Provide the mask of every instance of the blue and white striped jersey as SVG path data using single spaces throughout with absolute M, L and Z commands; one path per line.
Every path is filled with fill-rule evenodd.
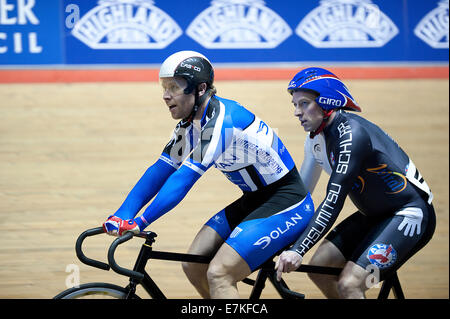
M 255 191 L 278 180 L 289 172 L 294 166 L 294 162 L 288 151 L 272 128 L 259 118 L 235 101 L 213 96 L 210 101 L 199 123 L 184 121 L 180 121 L 175 128 L 171 141 L 165 147 L 160 159 L 169 164 L 176 169 L 184 165 L 201 175 L 213 165 L 225 174 L 230 181 L 237 185 L 244 191 Z
M 291 156 L 272 128 L 237 102 L 213 96 L 204 112 L 200 121 L 180 121 L 177 125 L 170 141 L 165 147 L 158 160 L 149 167 L 130 192 L 121 206 L 114 215 L 126 220 L 132 218 L 156 195 L 140 217 L 135 219 L 141 230 L 175 207 L 186 195 L 198 179 L 213 165 L 221 171 L 244 192 L 253 192 L 277 181 L 293 169 L 295 165 Z

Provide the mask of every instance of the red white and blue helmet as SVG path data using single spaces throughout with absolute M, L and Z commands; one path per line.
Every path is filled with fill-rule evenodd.
M 362 110 L 355 101 L 347 88 L 344 84 L 338 77 L 328 70 L 316 67 L 310 67 L 312 68 L 307 68 L 297 73 L 290 82 L 288 86 L 288 92 L 292 95 L 294 91 L 304 90 L 317 92 L 318 96 L 315 101 L 325 111 L 330 111 L 336 109 L 343 109 L 360 112 Z

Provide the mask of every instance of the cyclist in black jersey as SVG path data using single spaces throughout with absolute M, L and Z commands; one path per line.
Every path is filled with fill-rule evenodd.
M 343 267 L 340 276 L 310 274 L 310 278 L 328 298 L 364 298 L 366 290 L 397 269 L 429 242 L 435 230 L 435 214 L 432 202 L 433 196 L 427 184 L 409 157 L 392 138 L 376 125 L 352 112 L 347 114 L 346 110 L 361 111 L 346 87 L 334 74 L 322 68 L 308 68 L 299 72 L 290 83 L 288 89 L 295 107 L 295 115 L 309 134 L 305 142 L 305 157 L 299 173 L 311 194 L 323 169 L 330 175 L 324 200 L 317 208 L 312 219 L 292 247 L 282 253 L 276 264 L 278 277 L 299 267 L 305 254 L 329 231 L 339 215 L 347 195 L 359 210 L 344 220 L 331 231 L 317 249 L 310 262 L 313 265 Z

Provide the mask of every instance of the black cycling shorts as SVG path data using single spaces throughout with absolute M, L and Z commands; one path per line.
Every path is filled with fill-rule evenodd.
M 345 219 L 340 223 L 327 235 L 326 239 L 332 242 L 341 252 L 347 261 L 352 261 L 372 273 L 374 272 L 374 268 L 379 271 L 380 280 L 384 279 L 386 275 L 400 268 L 409 258 L 426 245 L 434 233 L 436 222 L 434 208 L 423 200 L 417 200 L 396 212 L 392 215 L 380 218 L 369 217 L 358 211 Z M 422 218 L 419 224 L 420 214 L 422 214 Z

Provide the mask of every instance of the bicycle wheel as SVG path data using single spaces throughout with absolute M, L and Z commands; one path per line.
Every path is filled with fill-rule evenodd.
M 54 297 L 53 299 L 78 299 L 82 298 L 91 299 L 124 299 L 128 293 L 127 289 L 116 285 L 105 283 L 86 283 L 88 284 L 83 284 L 78 287 L 71 288 L 64 291 Z M 133 293 L 132 299 L 140 299 L 140 297 Z

